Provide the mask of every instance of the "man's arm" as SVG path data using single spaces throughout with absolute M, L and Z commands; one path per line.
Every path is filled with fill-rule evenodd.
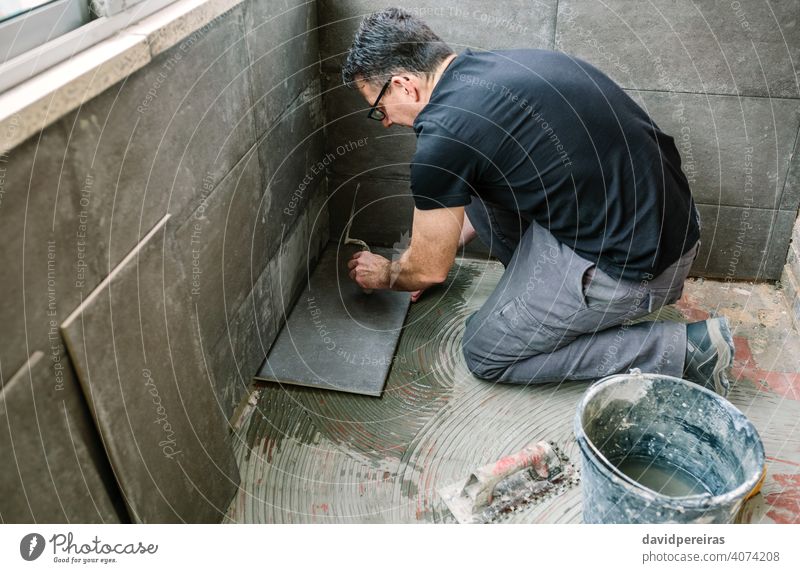
M 457 246 L 458 250 L 464 247 L 477 237 L 477 233 L 472 224 L 469 218 L 465 212 L 459 241 Z
M 412 227 L 412 236 L 409 248 L 395 261 L 390 261 L 378 255 L 365 251 L 356 253 L 348 263 L 351 278 L 365 289 L 381 289 L 391 288 L 395 290 L 412 291 L 426 288 L 444 281 L 454 261 L 461 235 L 465 217 L 463 207 L 453 207 L 427 210 L 415 209 Z

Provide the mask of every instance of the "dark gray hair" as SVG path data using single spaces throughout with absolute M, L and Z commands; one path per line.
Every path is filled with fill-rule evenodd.
M 364 17 L 360 24 L 342 69 L 342 77 L 346 86 L 353 88 L 355 80 L 362 79 L 375 85 L 382 84 L 394 75 L 406 72 L 426 75 L 434 72 L 440 63 L 453 53 L 449 46 L 438 37 L 422 20 L 399 8 L 387 8 Z

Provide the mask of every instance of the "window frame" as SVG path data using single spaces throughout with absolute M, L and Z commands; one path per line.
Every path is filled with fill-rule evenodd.
M 65 61 L 96 44 L 112 36 L 117 32 L 154 13 L 181 0 L 141 0 L 118 13 L 110 16 L 102 16 L 67 31 L 36 47 L 32 47 L 0 64 L 0 94 L 34 77 L 45 70 Z M 88 17 L 90 0 L 55 0 L 55 1 L 18 15 L 0 24 L 0 35 L 12 27 L 5 27 L 12 24 L 23 25 L 17 21 L 35 16 L 37 12 L 47 8 L 63 8 L 65 3 L 82 4 Z M 0 57 L 5 58 L 2 48 L 6 44 L 0 43 Z M 130 0 L 125 5 L 131 4 Z

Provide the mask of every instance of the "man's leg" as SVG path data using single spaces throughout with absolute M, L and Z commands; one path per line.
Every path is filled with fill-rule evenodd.
M 622 371 L 635 366 L 647 371 L 682 376 L 686 347 L 686 326 L 680 323 L 658 322 L 619 326 L 625 321 L 646 315 L 656 302 L 658 306 L 677 300 L 695 251 L 691 251 L 672 267 L 651 281 L 635 283 L 612 278 L 559 242 L 537 223 L 531 223 L 496 289 L 481 309 L 468 319 L 464 337 L 464 352 L 468 367 L 479 377 L 509 382 L 549 382 L 567 379 L 591 379 Z
M 489 250 L 491 255 L 498 259 L 503 265 L 507 267 L 523 235 L 530 224 L 530 219 L 523 218 L 518 214 L 484 202 L 479 198 L 473 197 L 471 203 L 465 207 L 465 213 L 479 238 Z

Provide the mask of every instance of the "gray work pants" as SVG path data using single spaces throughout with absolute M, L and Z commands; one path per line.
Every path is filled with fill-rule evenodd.
M 500 282 L 482 308 L 467 319 L 463 342 L 463 351 L 469 371 L 481 378 L 513 383 L 540 383 L 567 380 L 591 380 L 637 367 L 643 371 L 682 377 L 686 348 L 686 329 L 683 323 L 659 321 L 630 324 L 626 323 L 680 299 L 684 283 L 699 246 L 695 245 L 675 263 L 658 276 L 635 282 L 612 277 L 559 241 L 537 223 L 474 199 L 466 212 L 479 237 L 506 268 Z

